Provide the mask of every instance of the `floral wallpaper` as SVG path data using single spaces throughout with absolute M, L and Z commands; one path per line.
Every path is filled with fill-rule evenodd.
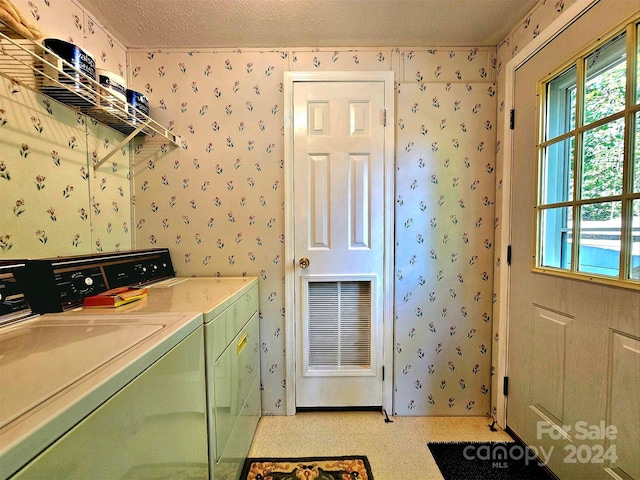
M 490 376 L 497 357 L 497 323 L 493 306 L 500 296 L 495 283 L 501 263 L 499 246 L 502 170 L 503 65 L 574 1 L 542 0 L 497 48 L 397 48 L 241 50 L 213 49 L 186 51 L 127 51 L 72 0 L 14 0 L 21 10 L 30 13 L 48 35 L 74 41 L 91 53 L 98 65 L 127 78 L 130 87 L 149 96 L 152 117 L 182 137 L 181 147 L 155 146 L 136 141 L 94 172 L 90 165 L 119 142 L 119 134 L 53 104 L 51 113 L 40 95 L 18 90 L 3 78 L 0 100 L 0 182 L 2 186 L 0 237 L 5 246 L 0 255 L 11 257 L 75 253 L 79 249 L 126 249 L 131 234 L 136 248 L 169 246 L 179 275 L 255 275 L 260 277 L 263 409 L 265 414 L 285 414 L 284 267 L 283 72 L 287 70 L 394 70 L 397 79 L 396 132 L 396 218 L 394 414 L 403 415 L 483 415 L 495 410 L 496 379 Z M 86 128 L 88 139 L 69 146 L 70 137 L 82 138 Z M 72 245 L 78 233 L 80 244 Z
M 483 415 L 490 411 L 491 339 L 495 185 L 495 85 L 486 83 L 404 83 L 399 85 L 397 99 L 396 250 L 395 311 L 395 413 L 402 415 Z
M 495 48 L 484 48 L 474 47 L 472 48 L 433 48 L 402 51 L 400 74 L 399 81 L 420 83 L 433 82 L 495 82 L 495 70 L 493 66 L 495 55 Z
M 523 48 L 533 40 L 539 36 L 541 32 L 555 20 L 568 8 L 576 2 L 576 0 L 540 0 L 535 6 L 497 47 L 499 62 L 500 65 L 505 64 L 518 53 Z
M 306 49 L 295 50 L 291 52 L 289 69 L 293 71 L 338 71 L 342 70 L 355 71 L 371 70 L 386 71 L 391 70 L 393 58 L 397 58 L 397 50 L 393 52 L 387 48 L 382 49 L 362 48 L 357 49 L 335 50 Z
M 70 108 L 31 90 L 10 78 L 0 76 L 0 182 L 2 194 L 0 205 L 0 258 L 33 258 L 130 249 L 132 244 L 129 160 L 129 146 L 125 145 L 97 170 L 92 167 L 123 140 L 123 135 Z M 38 24 L 46 37 L 62 38 L 75 43 L 91 52 L 100 68 L 123 68 L 126 63 L 125 50 L 111 39 L 72 2 L 59 0 L 37 1 L 16 1 L 16 6 Z M 94 51 L 101 52 L 96 58 Z

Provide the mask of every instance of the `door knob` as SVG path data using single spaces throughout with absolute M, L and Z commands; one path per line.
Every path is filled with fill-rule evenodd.
M 305 257 L 304 257 L 299 260 L 299 264 L 300 268 L 305 269 L 309 267 L 310 263 L 309 259 Z

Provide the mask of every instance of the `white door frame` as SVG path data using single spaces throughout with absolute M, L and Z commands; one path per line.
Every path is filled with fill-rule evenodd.
M 505 68 L 505 91 L 503 115 L 503 135 L 502 142 L 504 154 L 503 165 L 503 174 L 501 222 L 503 227 L 501 233 L 501 258 L 507 259 L 507 248 L 511 242 L 511 229 L 510 222 L 512 206 L 511 178 L 513 165 L 515 158 L 513 150 L 513 132 L 509 129 L 510 119 L 510 112 L 514 104 L 514 94 L 515 74 L 516 70 L 553 40 L 588 10 L 600 0 L 577 0 L 533 40 L 508 62 Z M 509 306 L 510 296 L 510 270 L 504 261 L 503 266 L 500 270 L 499 281 L 500 299 L 499 303 L 498 356 L 496 371 L 500 391 L 496 394 L 496 419 L 499 426 L 505 429 L 507 420 L 507 400 L 502 389 L 501 379 L 508 376 L 508 343 L 509 327 L 511 319 Z
M 385 175 L 384 226 L 383 309 L 383 366 L 385 374 L 383 384 L 383 408 L 392 413 L 393 383 L 393 310 L 394 226 L 395 147 L 394 137 L 395 131 L 395 116 L 394 71 L 366 71 L 360 72 L 328 71 L 326 72 L 284 72 L 284 124 L 285 146 L 284 162 L 285 192 L 285 326 L 286 370 L 286 415 L 295 415 L 296 411 L 295 387 L 296 375 L 297 341 L 295 315 L 295 259 L 293 195 L 293 126 L 293 90 L 295 82 L 368 81 L 385 82 L 385 99 L 386 121 L 384 149 Z

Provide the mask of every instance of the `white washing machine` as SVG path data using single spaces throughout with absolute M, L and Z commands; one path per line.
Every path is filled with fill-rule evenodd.
M 127 478 L 165 474 L 185 478 L 185 472 L 202 472 L 208 476 L 205 376 L 202 313 L 194 312 L 118 315 L 107 315 L 97 311 L 78 314 L 61 313 L 40 315 L 31 313 L 18 288 L 10 267 L 0 264 L 0 302 L 3 308 L 0 331 L 0 479 L 27 479 L 36 478 L 59 479 L 104 479 Z M 186 407 L 182 397 L 189 397 L 190 401 Z

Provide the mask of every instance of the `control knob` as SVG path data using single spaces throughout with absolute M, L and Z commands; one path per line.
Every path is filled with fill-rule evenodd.
M 93 278 L 89 276 L 85 277 L 82 272 L 77 272 L 71 275 L 72 281 L 71 285 L 73 291 L 80 294 L 85 295 L 92 291 L 94 282 Z

